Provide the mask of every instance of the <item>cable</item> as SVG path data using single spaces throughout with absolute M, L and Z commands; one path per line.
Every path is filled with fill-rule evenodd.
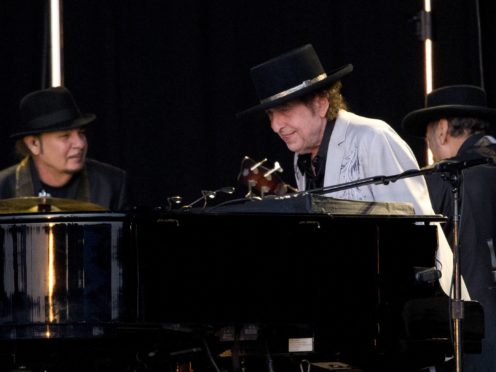
M 476 10 L 476 18 L 478 37 L 478 47 L 479 59 L 480 81 L 480 86 L 483 90 L 484 88 L 484 75 L 483 62 L 482 43 L 481 22 L 480 15 L 480 11 L 479 0 L 475 0 Z
M 268 372 L 275 372 L 274 368 L 273 367 L 273 361 L 268 344 L 266 339 L 265 343 L 266 355 L 266 360 Z
M 255 201 L 260 201 L 263 199 L 259 197 L 246 198 L 248 197 L 243 197 L 241 198 L 233 199 L 222 202 L 218 204 L 207 209 L 208 212 L 211 212 L 221 207 L 234 204 L 241 204 L 246 202 Z
M 207 342 L 205 338 L 203 338 L 203 343 L 205 347 L 206 353 L 207 351 L 207 355 L 212 365 L 217 372 L 221 372 L 221 371 L 217 365 L 212 355 L 209 347 Z

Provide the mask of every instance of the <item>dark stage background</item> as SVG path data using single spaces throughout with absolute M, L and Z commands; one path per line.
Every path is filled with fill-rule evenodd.
M 423 105 L 423 45 L 416 33 L 414 18 L 422 7 L 423 1 L 350 0 L 220 1 L 191 0 L 177 1 L 147 0 L 65 0 L 64 5 L 64 46 L 65 84 L 73 93 L 82 111 L 96 113 L 97 121 L 89 128 L 90 156 L 122 167 L 129 172 L 133 204 L 145 206 L 164 206 L 167 196 L 182 195 L 187 202 L 197 198 L 202 190 L 212 190 L 225 186 L 236 186 L 240 195 L 246 191 L 236 180 L 242 157 L 248 155 L 257 160 L 268 157 L 270 167 L 277 159 L 285 170 L 282 177 L 292 184 L 292 156 L 262 117 L 239 121 L 234 114 L 256 104 L 256 99 L 249 75 L 249 67 L 307 42 L 314 45 L 327 71 L 348 63 L 354 64 L 355 71 L 344 79 L 344 92 L 351 110 L 359 114 L 384 119 L 397 129 L 412 146 L 423 165 L 423 141 L 404 135 L 399 127 L 402 116 Z M 5 167 L 16 162 L 9 134 L 18 126 L 18 102 L 23 95 L 46 85 L 44 35 L 44 0 L 1 0 L 0 5 L 0 51 L 1 101 L 0 166 Z M 481 84 L 477 13 L 475 0 L 433 0 L 434 42 L 434 87 L 457 83 Z M 496 107 L 495 31 L 493 0 L 480 0 L 484 84 L 492 107 Z

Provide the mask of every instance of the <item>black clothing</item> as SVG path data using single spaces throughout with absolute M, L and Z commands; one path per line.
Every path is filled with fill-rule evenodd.
M 332 121 L 328 121 L 324 133 L 317 155 L 312 160 L 310 153 L 298 155 L 297 164 L 302 174 L 307 176 L 306 190 L 310 190 L 324 187 L 324 178 L 327 155 L 330 140 L 333 129 L 334 128 L 335 120 Z
M 496 371 L 496 286 L 492 274 L 493 268 L 491 262 L 491 254 L 496 254 L 489 246 L 488 241 L 492 239 L 496 247 L 496 167 L 484 165 L 465 169 L 463 172 L 460 196 L 460 226 L 459 233 L 461 272 L 472 300 L 479 301 L 483 307 L 485 316 L 485 337 L 482 342 L 482 354 L 465 354 L 463 371 L 491 372 Z M 450 183 L 442 179 L 441 174 L 435 173 L 426 177 L 430 195 L 435 212 L 443 214 L 450 218 L 443 228 L 449 241 L 453 243 L 453 197 Z M 466 140 L 459 150 L 457 157 L 479 145 L 487 138 L 482 135 L 473 135 Z
M 87 158 L 85 166 L 82 171 L 75 175 L 68 184 L 60 188 L 47 187 L 40 181 L 32 161 L 27 158 L 19 163 L 10 167 L 0 171 L 0 199 L 12 198 L 26 196 L 38 196 L 40 191 L 45 191 L 53 196 L 85 201 L 98 204 L 112 211 L 124 210 L 127 206 L 127 176 L 125 171 L 114 166 Z

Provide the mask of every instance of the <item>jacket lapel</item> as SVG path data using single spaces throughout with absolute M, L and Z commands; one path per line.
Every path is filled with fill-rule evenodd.
M 25 157 L 18 165 L 16 168 L 16 174 L 15 197 L 31 196 L 35 195 L 34 194 L 34 188 L 31 173 L 29 157 Z
M 349 119 L 346 111 L 341 110 L 336 120 L 334 129 L 329 142 L 328 155 L 327 157 L 325 174 L 324 185 L 329 186 L 339 184 L 339 178 L 340 170 L 346 148 L 345 143 L 347 130 L 349 125 Z

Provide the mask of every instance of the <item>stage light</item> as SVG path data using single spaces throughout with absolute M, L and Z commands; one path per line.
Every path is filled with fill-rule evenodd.
M 425 87 L 425 95 L 429 94 L 433 88 L 433 66 L 432 43 L 432 33 L 431 10 L 431 0 L 424 0 L 424 6 L 421 20 L 422 34 L 424 42 L 424 65 Z M 426 145 L 426 159 L 427 165 L 433 164 L 434 160 L 433 155 L 429 148 Z
M 50 17 L 50 86 L 54 87 L 63 85 L 62 62 L 62 45 L 61 38 L 62 34 L 61 7 L 61 0 L 49 0 Z

